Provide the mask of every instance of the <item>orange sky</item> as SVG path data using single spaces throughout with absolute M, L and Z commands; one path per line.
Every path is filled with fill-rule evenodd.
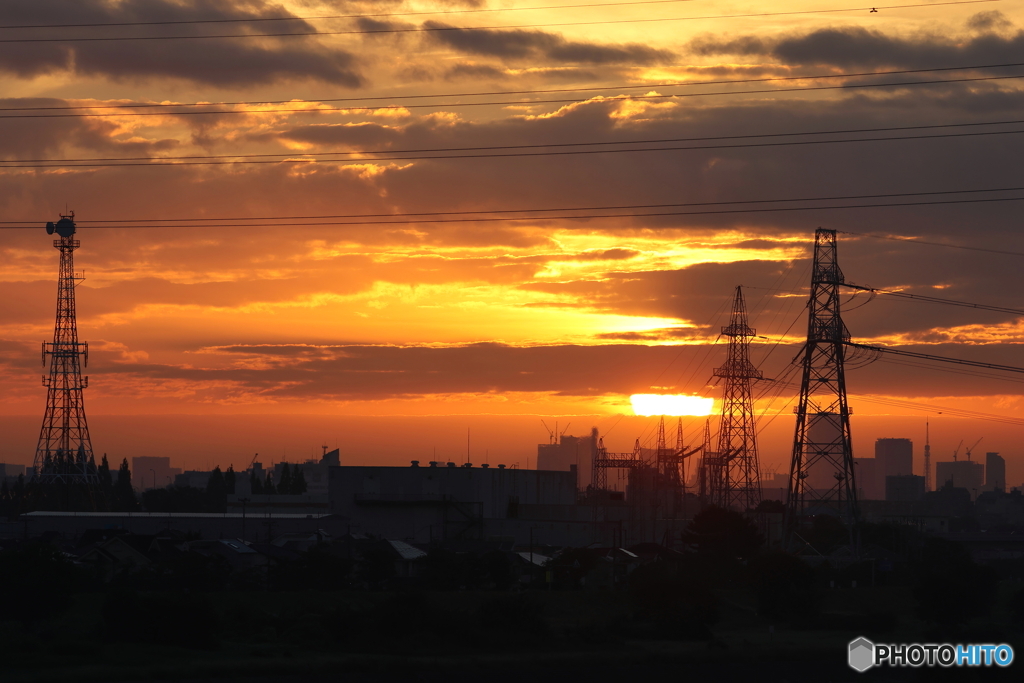
M 650 420 L 619 419 L 632 393 L 718 394 L 707 383 L 725 351 L 716 341 L 735 285 L 744 284 L 758 341 L 752 354 L 769 378 L 783 376 L 804 332 L 810 246 L 815 226 L 1022 252 L 1018 202 L 850 210 L 566 219 L 567 209 L 1021 187 L 1024 135 L 1005 134 L 913 141 L 468 159 L 409 159 L 398 151 L 685 139 L 1017 120 L 1024 101 L 1020 79 L 912 85 L 921 80 L 1017 75 L 1024 42 L 1024 9 L 1006 1 L 844 12 L 839 2 L 744 3 L 698 0 L 571 9 L 524 10 L 563 2 L 346 2 L 11 0 L 0 5 L 0 26 L 213 20 L 221 23 L 5 30 L 0 38 L 166 36 L 309 31 L 398 31 L 307 37 L 0 44 L 3 108 L 87 106 L 104 117 L 54 116 L 0 120 L 2 160 L 87 159 L 360 152 L 344 161 L 174 166 L 0 167 L 2 220 L 40 229 L 1 231 L 0 310 L 0 412 L 9 437 L 0 447 L 0 459 L 29 463 L 43 407 L 37 344 L 52 335 L 57 254 L 41 226 L 73 208 L 81 225 L 76 265 L 88 278 L 78 289 L 80 336 L 92 344 L 86 401 L 96 450 L 117 457 L 165 453 L 189 468 L 262 450 L 302 458 L 322 441 L 336 442 L 350 461 L 403 463 L 438 441 L 455 452 L 463 441 L 461 422 L 476 420 L 497 454 L 523 461 L 545 437 L 539 418 L 611 429 L 615 449 L 651 433 Z M 849 281 L 1019 309 L 1020 256 L 840 236 L 840 260 Z M 847 323 L 857 341 L 899 344 L 927 352 L 1021 366 L 1022 322 L 1004 314 L 859 296 L 848 302 Z M 1020 384 L 999 378 L 927 370 L 883 361 L 849 372 L 851 392 L 1020 418 Z M 926 413 L 939 423 L 932 442 L 945 453 L 962 438 L 1008 455 L 1011 483 L 1024 479 L 1020 426 L 966 420 L 853 398 L 857 455 L 867 455 L 876 436 L 922 436 Z M 541 209 L 560 210 L 512 220 L 346 225 L 354 220 L 293 217 Z M 784 463 L 792 426 L 792 390 L 760 408 L 777 417 L 765 432 L 767 462 Z M 965 67 L 969 70 L 680 88 L 665 83 Z M 136 116 L 135 103 L 250 102 L 308 101 L 225 106 L 232 114 Z M 234 24 L 224 19 L 344 14 L 393 16 Z M 222 219 L 249 227 L 155 227 L 154 219 Z M 783 92 L 778 88 L 897 82 L 893 87 Z M 806 14 L 688 20 L 683 17 L 813 11 Z M 413 31 L 444 26 L 491 27 L 485 31 Z M 121 219 L 152 228 L 107 229 Z M 627 96 L 698 94 L 709 96 L 631 99 Z M 1003 125 L 969 129 L 1002 132 L 1021 128 Z

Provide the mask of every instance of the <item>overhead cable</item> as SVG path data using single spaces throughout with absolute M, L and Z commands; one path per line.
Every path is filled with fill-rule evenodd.
M 0 119 L 85 117 L 120 117 L 218 115 L 247 115 L 279 113 L 314 114 L 347 114 L 357 111 L 381 111 L 392 109 L 430 108 L 439 109 L 465 107 L 580 103 L 579 98 L 569 99 L 524 100 L 415 104 L 348 107 L 340 109 L 311 109 L 215 110 L 163 112 L 136 112 L 65 114 L 20 114 L 0 116 Z M 629 95 L 609 97 L 601 100 L 610 103 L 631 100 L 660 100 L 680 98 L 761 94 L 774 94 L 788 92 L 803 92 L 876 88 L 903 87 L 956 83 L 1010 80 L 1024 78 L 1022 75 L 993 76 L 861 84 L 853 84 L 732 91 L 717 91 L 701 93 L 685 93 L 645 95 Z
M 537 11 L 557 9 L 574 9 L 666 4 L 696 1 L 694 0 L 634 0 L 624 2 L 592 3 L 560 5 L 491 8 L 476 8 L 424 11 L 325 15 L 230 18 L 152 21 L 116 22 L 102 22 L 47 24 L 2 25 L 0 30 L 54 28 L 129 27 L 140 26 L 196 25 L 215 24 L 238 24 L 295 21 L 308 21 L 434 15 L 468 14 L 475 13 L 499 13 L 515 11 Z
M 373 151 L 347 152 L 342 154 L 357 155 L 346 159 L 303 158 L 301 153 L 288 155 L 292 158 L 256 159 L 232 156 L 229 160 L 186 160 L 165 162 L 162 157 L 146 157 L 144 161 L 121 160 L 117 161 L 66 160 L 55 163 L 42 161 L 24 162 L 18 160 L 0 161 L 0 168 L 64 168 L 144 167 L 294 164 L 351 164 L 361 162 L 462 159 L 488 159 L 658 152 L 766 148 L 834 144 L 944 139 L 1021 134 L 1024 129 L 1017 130 L 927 134 L 923 135 L 801 140 L 793 141 L 676 146 L 604 149 L 580 149 L 516 152 L 491 152 L 467 154 Z M 399 153 L 403 156 L 380 156 Z
M 467 211 L 453 211 L 309 215 L 273 216 L 245 216 L 178 218 L 163 218 L 155 217 L 124 219 L 78 219 L 75 224 L 86 227 L 91 223 L 155 223 L 247 221 L 298 221 L 334 219 L 423 217 L 534 213 L 549 212 L 628 210 L 661 208 L 695 207 L 794 202 L 829 201 L 914 197 L 1024 191 L 1024 185 L 1020 187 L 953 189 L 919 192 L 782 198 L 697 202 L 559 207 L 516 209 L 487 209 Z M 278 223 L 275 225 L 325 225 L 325 223 Z M 23 221 L 0 221 L 0 225 L 25 223 Z M 746 288 L 760 289 L 762 288 L 745 285 Z M 803 294 L 803 290 L 790 293 Z
M 0 112 L 17 111 L 40 111 L 53 110 L 64 111 L 148 108 L 166 108 L 247 106 L 360 102 L 383 100 L 389 101 L 432 98 L 461 97 L 615 91 L 620 90 L 736 84 L 851 78 L 941 72 L 980 70 L 1019 67 L 1024 66 L 1024 62 L 1006 63 L 862 72 L 853 72 L 771 77 L 664 82 L 658 83 L 624 84 L 567 88 L 464 92 L 334 98 L 316 98 L 305 99 L 205 102 L 173 103 L 143 103 L 133 102 L 111 105 L 95 105 L 0 107 Z M 357 108 L 377 110 L 386 107 L 380 106 Z M 961 82 L 953 80 L 940 82 Z
M 317 157 L 345 155 L 411 154 L 555 148 L 650 144 L 748 139 L 852 134 L 875 132 L 891 132 L 1024 124 L 1024 119 L 1002 121 L 972 122 L 874 128 L 846 129 L 696 137 L 597 141 L 508 145 L 498 145 L 471 147 L 359 150 L 329 152 L 309 151 L 293 151 L 286 153 L 273 153 L 128 157 L 52 158 L 33 158 L 0 160 L 0 164 L 17 163 L 73 164 L 83 162 L 177 161 L 182 160 L 245 159 L 285 159 L 292 163 L 307 162 Z M 907 139 L 925 136 L 887 137 L 870 140 Z M 984 134 L 1017 133 L 1024 131 L 991 131 Z M 665 148 L 668 149 L 701 149 L 701 147 Z M 742 145 L 730 145 L 727 147 L 742 147 Z
M 429 25 L 412 27 L 364 29 L 335 31 L 312 31 L 290 32 L 160 36 L 106 36 L 51 38 L 0 38 L 0 43 L 48 43 L 93 42 L 154 41 L 183 40 L 268 38 L 355 35 L 449 32 L 500 31 L 577 26 L 614 25 L 641 23 L 769 17 L 852 12 L 877 12 L 881 10 L 911 9 L 952 5 L 977 4 L 997 2 L 1002 0 L 953 0 L 949 2 L 908 4 L 870 7 L 838 8 L 776 12 L 656 18 L 625 19 L 490 26 L 478 27 L 461 27 L 442 25 Z
M 911 202 L 792 207 L 772 207 L 758 208 L 638 213 L 590 214 L 535 216 L 477 217 L 453 219 L 421 219 L 390 221 L 341 221 L 309 223 L 195 224 L 173 226 L 180 228 L 215 228 L 300 227 L 389 225 L 468 223 L 608 219 L 684 216 L 816 211 L 887 208 L 1022 201 L 1024 197 L 945 200 L 935 200 Z M 92 229 L 148 229 L 169 227 L 158 225 L 92 225 Z M 39 225 L 4 225 L 0 229 L 38 229 Z M 1019 255 L 1013 252 L 1002 252 Z
M 836 230 L 840 233 L 883 240 L 906 242 L 922 245 L 950 248 L 1006 255 L 1024 256 L 1024 253 L 981 247 L 953 244 L 924 240 L 913 237 L 907 237 L 860 232 L 845 230 Z

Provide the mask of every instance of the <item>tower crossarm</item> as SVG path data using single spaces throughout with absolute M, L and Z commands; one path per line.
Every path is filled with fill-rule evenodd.
M 682 449 L 675 452 L 676 456 L 682 460 L 698 453 L 703 450 L 703 446 L 696 446 L 690 449 Z
M 595 467 L 614 468 L 638 468 L 646 465 L 644 460 L 635 458 L 632 453 L 626 454 L 621 454 L 607 453 L 606 457 L 595 459 L 593 463 Z

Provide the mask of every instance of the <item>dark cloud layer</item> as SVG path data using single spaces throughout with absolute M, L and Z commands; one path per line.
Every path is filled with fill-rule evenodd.
M 124 376 L 147 381 L 219 382 L 273 400 L 376 400 L 399 397 L 410 398 L 441 394 L 498 394 L 514 392 L 548 392 L 564 396 L 626 395 L 651 391 L 707 394 L 710 370 L 725 359 L 726 345 L 656 346 L 613 344 L 594 346 L 561 345 L 525 348 L 498 344 L 473 344 L 442 348 L 350 345 L 330 346 L 288 345 L 240 345 L 209 350 L 219 356 L 238 357 L 240 367 L 222 368 L 117 362 L 121 357 L 109 353 L 91 364 L 93 373 L 98 376 Z M 982 395 L 992 393 L 1011 393 L 1020 385 L 974 379 L 930 369 L 901 369 L 899 386 L 893 384 L 893 365 L 883 361 L 847 373 L 851 393 L 899 395 Z M 1013 349 L 994 347 L 973 349 L 955 345 L 907 348 L 948 357 L 983 358 L 992 362 L 1012 362 Z M 775 351 L 762 366 L 767 377 L 785 377 L 798 346 L 773 348 L 763 345 L 754 347 L 754 357 L 760 364 L 768 349 Z
M 463 30 L 437 21 L 427 21 L 423 26 L 433 31 L 427 35 L 436 42 L 467 54 L 497 57 L 506 60 L 537 59 L 549 62 L 600 65 L 628 64 L 645 65 L 668 63 L 677 58 L 673 52 L 635 43 L 617 45 L 567 40 L 560 35 L 544 31 L 515 29 L 505 30 Z
M 979 32 L 973 35 L 923 34 L 900 35 L 859 27 L 831 27 L 773 37 L 751 35 L 730 37 L 706 36 L 696 39 L 689 44 L 690 52 L 704 56 L 733 55 L 774 59 L 788 65 L 813 66 L 835 66 L 845 68 L 879 68 L 886 67 L 919 68 L 984 65 L 1019 62 L 1024 50 L 1024 32 L 998 32 L 993 29 L 1005 29 L 1009 24 L 998 12 L 977 14 L 968 25 Z
M 362 83 L 355 56 L 342 50 L 324 47 L 313 38 L 257 39 L 141 40 L 137 41 L 0 44 L 0 70 L 24 79 L 63 71 L 85 76 L 105 76 L 116 80 L 167 77 L 230 88 L 269 83 L 284 79 L 317 80 L 354 88 Z M 232 0 L 126 0 L 115 3 L 102 0 L 6 0 L 0 4 L 0 25 L 218 20 L 292 16 L 281 6 L 259 0 L 236 2 Z M 295 20 L 284 23 L 264 22 L 257 24 L 193 24 L 82 29 L 45 29 L 20 37 L 48 37 L 56 35 L 100 37 L 105 36 L 193 36 L 215 34 L 268 32 L 273 29 L 294 31 L 315 30 L 308 22 Z
M 151 155 L 168 151 L 180 146 L 180 140 L 170 138 L 146 140 L 122 135 L 118 125 L 108 120 L 70 117 L 35 120 L 27 118 L 12 118 L 3 122 L 3 135 L 0 144 L 0 159 L 36 158 L 44 156 L 60 156 L 61 152 L 71 147 L 110 154 L 129 156 Z M 68 106 L 68 101 L 54 98 L 12 98 L 0 100 L 0 108 L 56 108 Z

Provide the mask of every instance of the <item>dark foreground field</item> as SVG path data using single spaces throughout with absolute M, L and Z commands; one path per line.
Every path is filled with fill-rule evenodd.
M 634 593 L 601 591 L 528 591 L 520 594 L 483 591 L 413 592 L 268 592 L 176 593 L 120 591 L 75 594 L 63 614 L 29 624 L 6 620 L 0 627 L 4 682 L 57 681 L 372 681 L 393 680 L 435 682 L 645 681 L 664 676 L 693 681 L 784 681 L 1021 680 L 1021 662 L 1006 669 L 876 669 L 860 675 L 846 666 L 846 643 L 861 634 L 877 642 L 1009 642 L 1024 654 L 1024 634 L 1006 604 L 1021 586 L 1004 581 L 992 614 L 944 634 L 914 616 L 914 597 L 903 587 L 822 590 L 814 611 L 798 619 L 775 623 L 757 614 L 755 599 L 745 591 L 715 590 L 700 600 L 678 602 L 664 609 Z

